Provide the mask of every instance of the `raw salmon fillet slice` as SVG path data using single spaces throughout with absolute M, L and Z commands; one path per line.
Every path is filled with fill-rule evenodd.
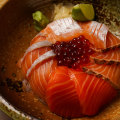
M 72 40 L 72 39 L 81 35 L 82 35 L 92 43 L 96 48 L 105 49 L 106 49 L 106 37 L 108 32 L 108 28 L 105 25 L 94 21 L 90 22 L 80 23 L 80 22 L 78 23 L 71 18 L 63 18 L 65 19 L 61 19 L 53 22 L 48 25 L 41 33 L 44 33 L 42 34 L 47 35 L 48 40 L 54 43 L 57 41 L 67 41 Z
M 107 45 L 106 43 L 107 47 L 108 48 L 116 47 L 120 46 L 120 39 L 114 35 L 110 32 L 108 32 L 107 39 Z
M 29 52 L 27 52 L 27 53 L 24 57 L 23 55 L 24 58 L 22 62 L 22 58 L 18 61 L 17 65 L 20 69 L 22 66 L 24 60 L 25 63 L 25 58 L 26 60 L 28 56 L 26 55 L 31 54 L 35 54 L 37 50 L 37 55 L 36 53 L 35 57 L 32 57 L 31 62 L 28 63 L 32 63 L 28 65 L 30 66 L 28 67 L 30 67 L 35 60 L 35 59 L 39 57 L 37 56 L 38 54 L 38 50 L 34 49 L 36 50 L 33 50 Z M 37 35 L 31 40 L 30 45 L 31 46 L 36 43 L 43 41 L 47 40 L 46 39 L 46 37 L 39 34 Z M 40 54 L 42 54 L 49 50 L 49 48 L 41 48 L 45 50 L 41 50 L 42 53 Z M 25 71 L 26 70 L 22 70 L 25 72 L 23 72 L 25 75 L 27 70 Z M 30 56 L 29 55 L 29 57 L 30 57 Z
M 40 32 L 44 35 L 47 36 L 47 40 L 48 40 L 53 43 L 55 43 L 57 41 L 69 41 L 76 37 L 78 37 L 82 32 L 83 31 L 77 22 L 71 18 L 66 18 L 58 20 L 51 22 L 53 23 L 48 24 L 46 28 Z
M 105 63 L 109 64 L 118 63 L 120 62 L 120 48 L 114 48 L 116 49 L 112 49 L 106 52 L 97 52 L 94 54 L 90 56 L 95 62 L 95 63 L 100 64 L 104 64 Z
M 93 115 L 97 113 L 103 105 L 104 105 L 112 100 L 117 94 L 116 90 L 107 82 L 102 79 L 96 77 L 92 75 L 89 75 L 81 71 L 77 71 L 75 70 L 69 69 L 66 67 L 57 67 L 56 71 L 52 74 L 50 81 L 49 80 L 46 94 L 46 100 L 51 111 L 55 113 L 64 117 L 71 118 L 75 117 L 79 117 L 83 115 Z
M 106 49 L 120 46 L 120 39 L 114 35 L 109 31 L 107 26 L 101 23 L 95 21 L 92 21 L 83 23 L 79 22 L 79 23 L 84 32 L 83 33 L 83 34 L 85 37 L 86 38 L 97 48 Z
M 89 75 L 81 71 L 71 70 L 70 69 L 71 79 L 74 79 L 77 83 L 78 81 L 78 85 L 77 92 L 79 96 L 80 103 L 83 109 L 82 108 L 82 113 L 85 115 L 95 115 L 104 105 L 109 103 L 117 94 L 116 90 L 109 84 L 110 83 L 106 81 L 93 75 Z
M 88 39 L 96 48 L 105 49 L 106 49 L 106 47 L 107 39 L 106 41 L 108 31 L 108 27 L 105 25 L 101 23 L 99 23 L 95 21 L 92 21 L 88 22 L 84 22 L 86 23 L 80 22 L 79 23 L 79 24 L 83 30 L 83 34 L 87 40 Z
M 30 79 L 29 77 L 29 82 L 32 89 L 37 96 L 44 102 L 46 101 L 45 99 L 45 95 L 47 87 L 48 82 L 52 73 L 56 68 L 56 63 L 54 59 L 50 60 L 45 61 L 41 64 L 36 67 L 31 74 Z
M 22 63 L 21 65 L 21 69 L 22 69 L 24 75 L 26 76 L 28 70 L 36 59 L 40 57 L 39 56 L 43 54 L 48 51 L 49 48 L 41 48 L 39 49 L 33 50 L 33 51 L 28 53 L 25 57 L 25 58 Z
M 41 100 L 45 102 L 45 93 L 47 84 L 50 78 L 51 73 L 56 69 L 57 65 L 57 63 L 55 59 L 51 58 L 46 60 L 41 63 L 37 64 L 34 69 L 33 68 L 29 76 L 28 77 L 26 76 L 27 72 L 35 61 L 42 55 L 50 50 L 50 48 L 48 47 L 41 47 L 43 48 L 39 48 L 27 53 L 22 62 L 20 59 L 19 64 L 19 66 L 22 70 L 24 76 L 29 82 L 31 87 L 35 94 L 41 98 Z M 31 42 L 31 47 L 34 44 L 45 40 L 45 37 L 43 36 L 36 36 Z
M 69 69 L 66 67 L 57 67 L 57 68 L 53 74 L 51 75 L 51 79 L 49 80 L 48 85 L 46 91 L 46 100 L 48 105 L 52 112 L 56 113 L 58 115 L 69 118 L 74 117 L 78 117 L 82 116 L 82 112 L 81 114 L 82 108 L 79 101 L 79 97 L 76 91 L 76 85 L 75 81 L 70 79 L 69 73 Z
M 82 69 L 83 67 L 83 71 L 89 74 L 94 74 L 98 77 L 100 77 L 104 78 L 104 79 L 109 81 L 114 87 L 120 88 L 120 65 L 115 65 L 117 64 L 108 65 L 104 64 L 100 65 L 92 62 L 88 64 L 83 66 Z
M 105 25 L 101 23 L 95 22 L 97 21 L 83 22 L 78 22 L 74 21 L 70 16 L 69 18 L 65 18 L 63 19 L 57 20 L 47 25 L 47 26 L 43 31 L 42 29 L 41 34 L 45 35 L 47 38 L 47 40 L 52 41 L 50 42 L 55 43 L 57 41 L 69 41 L 78 36 L 82 35 L 92 43 L 95 48 L 100 49 L 105 49 L 113 47 L 120 45 L 120 40 L 110 32 L 108 31 L 108 27 Z
M 29 77 L 27 78 L 29 82 L 31 87 L 35 94 L 39 96 L 41 99 L 45 101 L 44 96 L 45 98 L 45 94 L 47 83 L 49 80 L 51 74 L 55 69 L 57 65 L 56 60 L 51 58 L 52 59 L 49 59 L 37 65 L 32 71 Z M 42 54 L 46 51 L 47 51 L 47 48 L 41 48 L 39 49 L 38 49 L 27 54 L 25 59 L 22 63 L 21 67 L 23 72 L 24 72 L 24 74 L 25 76 L 27 72 L 30 67 L 35 60 Z

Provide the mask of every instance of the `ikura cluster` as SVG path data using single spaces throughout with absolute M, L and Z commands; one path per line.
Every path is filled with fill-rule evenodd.
M 89 61 L 89 56 L 95 52 L 89 47 L 91 46 L 90 42 L 86 39 L 85 38 L 85 37 L 81 35 L 82 36 L 80 36 L 77 38 L 75 38 L 68 42 L 61 42 L 57 41 L 54 45 L 53 43 L 51 47 L 52 48 L 56 55 L 56 58 L 58 62 L 58 65 L 62 66 L 66 66 L 70 68 L 76 68 L 82 64 L 86 64 L 89 63 L 90 59 Z

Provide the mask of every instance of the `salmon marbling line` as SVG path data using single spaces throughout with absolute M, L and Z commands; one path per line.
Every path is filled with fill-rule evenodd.
M 107 48 L 117 47 L 120 46 L 120 39 L 114 35 L 110 32 L 108 32 L 107 37 L 107 42 L 108 40 L 107 44 Z
M 43 47 L 49 46 L 53 43 L 48 42 L 50 41 L 45 40 L 45 41 L 38 42 L 31 45 L 26 51 L 24 55 L 21 60 L 21 64 L 25 58 L 26 55 L 30 52 L 36 49 Z
M 106 49 L 106 41 L 107 43 L 106 39 L 108 31 L 108 27 L 105 25 L 101 23 L 99 23 L 95 21 L 91 21 L 89 22 L 84 22 L 86 23 L 78 22 L 78 23 L 81 27 L 83 30 L 83 36 L 84 34 L 86 38 L 97 48 Z
M 26 77 L 27 76 L 28 77 L 34 67 L 41 62 L 51 57 L 54 57 L 55 55 L 55 53 L 51 50 L 47 52 L 42 55 L 37 59 L 35 60 L 31 66 L 27 71 Z
M 76 21 L 75 22 L 72 18 L 68 19 L 70 18 L 64 18 L 64 20 L 63 18 L 64 22 L 63 24 L 61 20 L 63 19 L 59 20 L 57 20 L 54 22 L 54 26 L 53 23 L 50 23 L 48 26 L 54 31 L 56 35 L 61 35 L 61 33 L 64 34 L 65 33 L 72 32 L 74 30 L 79 30 L 77 29 L 81 30 L 81 28 Z
M 97 52 L 94 54 L 90 56 L 90 58 L 95 60 L 96 62 L 96 59 L 98 64 L 102 62 L 101 61 L 105 60 L 104 61 L 103 64 L 108 62 L 108 64 L 111 60 L 113 63 L 117 63 L 120 62 L 120 48 L 115 48 L 115 49 L 107 51 L 108 52 Z
M 120 88 L 120 82 L 119 78 L 120 74 L 119 75 L 120 71 L 120 65 L 112 64 L 113 65 L 108 65 L 104 64 L 100 65 L 94 63 L 90 63 L 87 65 L 83 66 L 83 68 L 85 68 L 87 73 L 91 72 L 90 71 L 94 72 L 92 74 L 96 75 L 96 76 L 100 74 L 101 76 L 102 77 L 110 82 L 111 85 L 117 89 Z

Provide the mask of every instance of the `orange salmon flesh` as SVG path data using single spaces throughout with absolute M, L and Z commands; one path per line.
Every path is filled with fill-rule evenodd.
M 18 61 L 18 66 L 22 71 L 24 76 L 30 84 L 32 90 L 40 99 L 46 103 L 51 111 L 56 114 L 66 118 L 70 118 L 81 117 L 86 115 L 88 116 L 92 116 L 96 114 L 100 111 L 103 106 L 111 102 L 117 95 L 117 91 L 120 87 L 120 82 L 119 78 L 120 72 L 120 67 L 118 64 L 120 61 L 120 50 L 118 47 L 120 44 L 120 40 L 114 35 L 109 31 L 107 26 L 101 23 L 95 21 L 85 22 L 76 22 L 70 17 L 54 21 L 46 26 L 40 33 L 33 38 L 30 44 L 30 47 L 34 46 L 35 48 L 33 50 L 26 52 L 25 56 Z M 49 43 L 53 44 L 59 41 L 69 41 L 82 35 L 92 44 L 96 51 L 93 55 L 90 56 L 91 60 L 89 64 L 82 65 L 81 69 L 74 69 L 63 66 L 58 66 L 54 55 L 48 58 L 44 55 L 51 50 L 51 47 L 46 45 L 39 48 L 35 46 L 36 45 L 47 40 Z M 44 59 L 38 63 L 38 59 L 42 56 L 48 59 Z M 105 64 L 112 61 L 113 64 Z M 30 68 L 31 70 L 28 76 L 27 75 Z M 103 52 L 103 50 L 107 50 L 107 52 Z M 95 60 L 99 60 L 96 64 Z

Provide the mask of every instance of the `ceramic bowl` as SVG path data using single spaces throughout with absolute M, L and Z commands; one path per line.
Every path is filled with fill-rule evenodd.
M 106 24 L 114 34 L 119 35 L 120 29 L 120 1 L 118 0 L 111 1 L 109 0 L 70 0 L 66 1 L 58 0 L 9 0 L 0 10 L 0 109 L 10 116 L 11 117 L 16 120 L 34 120 L 38 119 L 43 120 L 67 120 L 65 119 L 50 112 L 50 111 L 46 105 L 42 104 L 39 100 L 32 92 L 33 91 L 25 92 L 23 91 L 22 84 L 22 80 L 24 79 L 21 74 L 20 70 L 17 68 L 16 64 L 19 59 L 23 54 L 28 46 L 31 40 L 37 33 L 37 32 L 34 28 L 32 17 L 32 13 L 36 11 L 37 10 L 41 10 L 50 20 L 51 18 L 51 14 L 53 13 L 54 5 L 55 4 L 63 2 L 64 4 L 69 3 L 77 4 L 78 3 L 92 3 L 95 9 L 96 13 L 95 20 Z M 74 119 L 71 120 L 120 120 L 120 97 L 118 97 L 110 104 L 100 111 L 100 113 L 95 116 L 91 117 L 86 117 Z

